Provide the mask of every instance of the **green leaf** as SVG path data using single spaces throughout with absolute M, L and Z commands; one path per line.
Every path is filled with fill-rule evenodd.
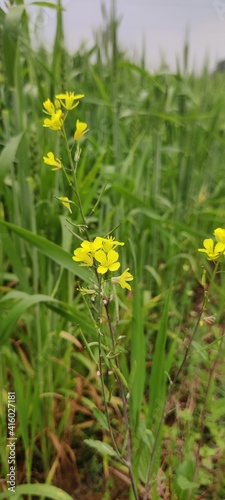
M 25 9 L 24 5 L 17 5 L 10 8 L 5 18 L 4 28 L 3 33 L 3 47 L 4 61 L 6 70 L 6 74 L 8 79 L 9 84 L 12 88 L 14 85 L 14 73 L 16 57 L 17 49 L 17 44 L 19 39 L 20 25 L 23 13 Z
M 159 422 L 163 411 L 164 405 L 166 387 L 167 379 L 165 373 L 165 348 L 167 336 L 167 326 L 171 293 L 172 284 L 167 293 L 166 299 L 163 312 L 160 319 L 159 324 L 157 336 L 155 345 L 149 386 L 150 390 L 149 413 L 149 421 L 152 425 L 153 420 Z
M 100 454 L 104 456 L 109 456 L 118 457 L 117 453 L 115 451 L 110 445 L 99 440 L 87 439 L 85 439 L 84 442 L 89 446 L 93 448 Z
M 17 299 L 19 302 L 12 306 L 6 316 L 1 322 L 0 327 L 0 346 L 4 344 L 7 340 L 13 329 L 16 325 L 22 314 L 28 309 L 34 305 L 44 302 L 49 307 L 59 314 L 67 316 L 72 321 L 76 321 L 79 326 L 85 331 L 87 331 L 94 336 L 95 332 L 93 326 L 89 322 L 85 315 L 83 315 L 73 307 L 65 303 L 51 297 L 52 296 L 38 294 L 34 295 L 29 295 L 23 292 L 19 291 L 12 291 L 5 295 L 0 301 L 0 305 L 5 302 Z
M 90 322 L 89 317 L 85 314 L 80 313 L 77 309 L 64 302 L 58 301 L 56 301 L 56 306 L 51 302 L 47 302 L 46 306 L 63 317 L 70 321 L 75 322 L 75 320 L 78 327 L 79 325 L 80 329 L 80 335 L 82 331 L 86 334 L 87 331 L 89 336 L 90 335 L 96 338 L 96 331 L 92 324 Z M 96 363 L 96 361 L 93 356 L 92 358 L 95 363 Z M 82 338 L 86 337 L 82 334 Z
M 86 269 L 80 266 L 72 260 L 71 254 L 67 252 L 62 248 L 58 245 L 52 242 L 41 236 L 35 234 L 28 230 L 14 224 L 6 222 L 7 221 L 0 220 L 0 224 L 4 224 L 6 227 L 14 232 L 30 243 L 37 248 L 45 255 L 57 263 L 64 268 L 68 270 L 80 278 L 85 281 L 90 281 L 90 278 L 92 278 L 92 274 Z
M 115 363 L 111 360 L 111 366 L 114 371 L 119 379 L 120 379 L 126 389 L 129 391 L 129 387 L 127 382 L 124 376 L 120 370 L 118 368 Z
M 93 408 L 93 410 L 92 411 L 96 419 L 102 428 L 106 429 L 108 431 L 109 429 L 107 421 L 107 419 L 104 413 L 97 408 Z
M 27 484 L 16 486 L 14 494 L 10 491 L 6 491 L 0 494 L 0 500 L 5 500 L 9 498 L 15 500 L 19 500 L 26 495 L 30 495 L 36 497 L 34 498 L 40 497 L 38 498 L 44 497 L 49 499 L 58 500 L 73 500 L 71 496 L 59 488 L 51 485 L 43 484 L 34 484 Z
M 177 484 L 180 488 L 181 490 L 185 490 L 194 489 L 198 487 L 199 486 L 198 483 L 193 482 L 188 480 L 185 476 L 179 475 L 177 479 Z
M 133 288 L 134 292 L 133 305 L 133 315 L 131 325 L 131 358 L 130 389 L 131 396 L 129 404 L 131 416 L 132 426 L 137 429 L 139 423 L 143 401 L 143 397 L 145 384 L 146 370 L 145 364 L 143 361 L 145 358 L 146 341 L 144 327 L 142 305 L 142 297 L 140 288 L 135 279 Z
M 12 137 L 7 143 L 0 155 L 0 178 L 3 178 L 9 170 L 10 170 L 11 166 L 15 160 L 16 155 L 19 145 L 24 134 L 22 133 L 21 133 L 16 136 Z
M 63 8 L 61 6 L 53 4 L 53 3 L 42 1 L 33 1 L 35 2 L 31 2 L 30 5 L 35 5 L 40 7 L 44 7 L 51 8 L 58 10 L 63 10 Z
M 10 262 L 12 263 L 14 272 L 16 276 L 15 279 L 19 279 L 20 286 L 24 291 L 29 292 L 30 290 L 28 275 L 24 267 L 23 259 L 21 257 L 20 252 L 18 252 L 18 243 L 17 246 L 13 238 L 9 233 L 6 227 L 1 227 L 1 237 L 2 245 L 8 257 Z
M 23 298 L 11 308 L 6 317 L 1 321 L 0 330 L 0 346 L 2 346 L 7 340 L 12 330 L 17 323 L 19 319 L 26 310 L 37 303 L 49 301 L 53 301 L 56 300 L 46 295 L 40 295 L 38 294 L 34 295 L 30 295 L 24 294 L 24 298 Z M 5 301 L 7 298 L 7 294 L 3 299 Z M 9 299 L 12 297 L 8 297 Z M 15 292 L 12 293 L 15 294 Z

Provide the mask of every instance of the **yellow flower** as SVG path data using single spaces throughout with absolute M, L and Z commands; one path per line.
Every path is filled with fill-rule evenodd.
M 79 248 L 74 251 L 74 255 L 73 259 L 79 262 L 83 262 L 82 265 L 86 265 L 90 266 L 94 265 L 94 259 L 101 264 L 97 268 L 98 273 L 105 274 L 108 270 L 115 271 L 119 269 L 120 265 L 118 261 L 119 253 L 115 252 L 114 248 L 119 245 L 124 245 L 124 243 L 116 241 L 112 237 L 108 238 L 104 238 L 97 236 L 92 243 L 90 240 L 84 240 Z
M 118 261 L 119 254 L 114 250 L 112 249 L 106 254 L 103 250 L 99 249 L 95 254 L 95 258 L 101 265 L 97 267 L 97 272 L 101 274 L 105 274 L 108 270 L 113 271 L 119 270 L 120 264 Z
M 70 207 L 70 203 L 74 203 L 72 202 L 67 198 L 69 197 L 58 197 L 57 199 L 62 202 L 63 205 L 68 209 L 71 214 L 72 212 L 72 211 Z
M 123 246 L 124 244 L 124 242 L 120 242 L 115 240 L 111 235 L 110 237 L 106 238 L 96 237 L 100 240 L 99 241 L 101 240 L 101 246 L 104 251 L 104 252 L 108 253 L 111 249 L 115 249 L 118 245 Z
M 62 110 L 57 110 L 57 112 L 52 114 L 50 119 L 48 118 L 47 117 L 44 121 L 43 127 L 47 127 L 55 131 L 60 130 L 62 129 L 63 123 L 63 115 Z
M 44 108 L 43 112 L 49 114 L 49 115 L 53 115 L 55 112 L 55 108 L 54 104 L 49 100 L 51 99 L 47 99 L 43 104 Z
M 217 260 L 220 256 L 221 254 L 225 255 L 225 243 L 219 242 L 215 244 L 214 240 L 210 238 L 204 240 L 203 243 L 204 248 L 202 248 L 198 249 L 199 252 L 206 253 L 208 257 L 208 260 Z
M 127 268 L 120 276 L 116 277 L 112 277 L 111 280 L 114 283 L 118 283 L 120 284 L 122 288 L 126 288 L 129 290 L 131 290 L 131 286 L 126 282 L 134 280 L 132 274 L 129 272 L 129 268 Z
M 81 243 L 81 247 L 80 247 L 74 251 L 74 253 L 75 257 L 72 257 L 74 261 L 83 262 L 84 263 L 80 265 L 92 266 L 94 263 L 94 259 L 96 251 L 101 248 L 101 242 L 99 237 L 98 237 L 92 242 L 88 241 L 90 240 L 85 240 Z
M 65 92 L 67 93 L 63 93 L 56 95 L 56 98 L 60 100 L 60 103 L 66 108 L 64 109 L 70 110 L 74 109 L 79 103 L 79 101 L 77 102 L 73 105 L 73 102 L 78 100 L 79 99 L 84 97 L 84 94 L 80 94 L 74 95 L 74 92 Z M 64 101 L 66 102 L 63 102 Z
M 100 239 L 98 236 L 93 242 L 87 241 L 89 240 L 84 240 L 81 245 L 81 246 L 86 252 L 91 254 L 94 257 L 97 250 L 101 248 L 101 242 L 99 241 Z
M 220 228 L 216 228 L 218 229 L 215 229 L 214 234 L 218 242 L 221 242 L 225 244 L 225 229 Z
M 78 120 L 76 122 L 76 130 L 74 134 L 74 140 L 80 140 L 83 136 L 88 130 L 87 128 L 87 124 Z
M 93 257 L 89 254 L 86 251 L 86 250 L 80 247 L 75 250 L 74 251 L 74 255 L 72 258 L 74 261 L 83 263 L 80 265 L 84 266 L 88 266 L 89 267 L 93 265 Z
M 55 168 L 50 169 L 52 170 L 58 170 L 62 168 L 62 163 L 60 159 L 55 157 L 53 153 L 54 152 L 50 152 L 46 154 L 48 155 L 43 157 L 44 163 L 49 165 Z

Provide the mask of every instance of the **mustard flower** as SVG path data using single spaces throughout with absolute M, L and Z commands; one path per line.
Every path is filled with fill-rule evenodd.
M 119 245 L 124 245 L 124 243 L 116 241 L 112 237 L 104 238 L 97 236 L 92 243 L 90 240 L 84 240 L 79 248 L 74 251 L 74 255 L 73 259 L 86 265 L 90 266 L 94 265 L 95 260 L 99 263 L 97 269 L 98 273 L 105 274 L 108 270 L 112 271 L 116 271 L 120 267 L 120 263 L 118 261 L 119 254 L 115 252 L 114 248 Z
M 225 229 L 220 228 L 216 228 L 218 229 L 215 229 L 214 234 L 218 242 L 220 242 L 225 244 Z
M 81 246 L 86 252 L 91 254 L 94 258 L 95 254 L 95 252 L 101 248 L 101 238 L 97 236 L 93 242 L 87 241 L 89 240 L 84 240 L 81 245 Z
M 217 260 L 220 256 L 221 254 L 225 255 L 225 243 L 219 242 L 215 244 L 214 240 L 210 238 L 204 240 L 203 243 L 204 248 L 199 248 L 198 251 L 204 253 L 206 253 L 208 257 L 208 260 Z
M 129 290 L 131 290 L 131 287 L 129 283 L 126 282 L 134 280 L 132 275 L 129 271 L 129 268 L 127 268 L 120 276 L 116 277 L 112 277 L 111 280 L 114 283 L 119 283 L 122 288 L 126 288 Z
M 92 266 L 94 263 L 95 252 L 101 248 L 101 238 L 97 237 L 93 242 L 88 241 L 90 240 L 85 240 L 82 242 L 80 247 L 74 251 L 74 253 L 75 257 L 72 257 L 74 261 L 83 262 L 84 263 L 80 265 Z
M 78 119 L 76 122 L 76 130 L 74 134 L 74 140 L 79 141 L 84 135 L 88 130 L 87 128 L 87 124 L 84 122 L 80 122 Z
M 71 214 L 72 212 L 72 211 L 70 207 L 70 204 L 74 202 L 70 202 L 72 201 L 67 198 L 69 197 L 58 197 L 57 199 L 62 202 L 63 205 L 68 209 Z
M 53 152 L 49 152 L 46 154 L 48 155 L 43 157 L 44 163 L 49 165 L 53 167 L 53 168 L 50 169 L 53 171 L 58 170 L 62 168 L 62 163 L 60 159 L 55 157 Z
M 84 248 L 80 247 L 75 250 L 74 251 L 74 255 L 72 258 L 73 260 L 77 262 L 81 262 L 81 266 L 85 266 L 90 267 L 93 265 L 93 256 L 88 253 L 87 252 Z
M 50 128 L 52 130 L 57 131 L 62 129 L 63 123 L 63 115 L 62 110 L 57 110 L 55 114 L 54 112 L 51 116 L 51 118 L 46 118 L 44 121 L 44 122 L 43 126 L 46 127 Z
M 63 93 L 56 95 L 56 98 L 59 99 L 60 102 L 63 107 L 65 107 L 65 109 L 70 110 L 74 109 L 77 105 L 78 107 L 79 101 L 77 100 L 84 97 L 84 94 L 80 94 L 74 95 L 74 92 L 65 92 L 67 93 Z M 74 101 L 78 101 L 74 105 L 73 103 Z
M 43 112 L 48 114 L 51 115 L 55 114 L 55 107 L 53 103 L 52 103 L 50 99 L 46 99 L 48 100 L 44 101 L 43 106 L 45 109 L 44 108 Z
M 100 266 L 97 267 L 97 272 L 101 274 L 105 274 L 108 270 L 111 271 L 115 271 L 119 269 L 120 265 L 118 261 L 119 254 L 114 250 L 112 249 L 106 254 L 103 250 L 99 249 L 95 254 L 95 258 L 99 263 L 100 261 Z
M 97 237 L 100 241 L 101 239 L 101 246 L 104 251 L 104 252 L 108 253 L 111 249 L 115 249 L 118 246 L 123 246 L 124 244 L 124 242 L 120 242 L 116 240 L 111 236 L 110 237 L 104 238 Z

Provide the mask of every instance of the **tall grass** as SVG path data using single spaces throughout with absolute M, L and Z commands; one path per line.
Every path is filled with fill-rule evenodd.
M 83 151 L 78 173 L 79 189 L 85 213 L 90 213 L 89 224 L 94 236 L 108 234 L 114 227 L 117 240 L 126 242 L 122 265 L 128 263 L 135 277 L 132 294 L 118 296 L 120 316 L 119 333 L 124 336 L 121 368 L 130 389 L 129 406 L 134 443 L 134 459 L 140 496 L 149 471 L 149 457 L 152 456 L 151 498 L 157 499 L 160 489 L 172 497 L 182 499 L 198 498 L 205 492 L 213 498 L 222 498 L 225 494 L 224 480 L 221 473 L 224 449 L 224 392 L 223 343 L 224 273 L 220 274 L 206 312 L 210 316 L 215 313 L 218 321 L 213 326 L 206 322 L 198 330 L 182 371 L 175 383 L 169 402 L 166 397 L 170 383 L 180 366 L 203 298 L 201 283 L 203 259 L 196 252 L 203 239 L 224 223 L 224 118 L 225 104 L 223 75 L 204 72 L 201 76 L 163 71 L 151 75 L 143 65 L 130 62 L 118 46 L 115 11 L 108 18 L 105 12 L 105 29 L 96 35 L 96 42 L 90 51 L 82 48 L 72 56 L 65 51 L 63 40 L 62 11 L 57 3 L 57 26 L 53 50 L 50 54 L 42 47 L 34 51 L 30 40 L 29 21 L 24 4 L 19 0 L 5 12 L 0 8 L 0 17 L 3 45 L 1 53 L 1 125 L 0 130 L 1 262 L 0 339 L 1 353 L 0 376 L 1 476 L 4 481 L 8 472 L 6 417 L 7 391 L 16 390 L 17 400 L 17 475 L 18 495 L 37 494 L 30 483 L 46 483 L 46 490 L 39 485 L 40 495 L 57 498 L 55 489 L 51 490 L 50 483 L 71 493 L 75 488 L 60 481 L 60 460 L 68 464 L 75 485 L 79 484 L 84 464 L 76 464 L 75 456 L 81 439 L 94 438 L 109 439 L 103 424 L 100 386 L 94 362 L 84 347 L 84 336 L 87 343 L 97 342 L 96 331 L 87 317 L 85 305 L 77 291 L 78 282 L 87 281 L 88 272 L 71 260 L 72 251 L 77 245 L 64 211 L 54 196 L 63 193 L 71 199 L 71 194 L 62 177 L 54 175 L 43 163 L 42 155 L 51 150 L 65 160 L 66 154 L 62 140 L 42 127 L 42 102 L 63 90 L 83 92 L 86 98 L 79 107 L 80 119 L 85 117 L 90 131 Z M 112 388 L 112 413 L 122 436 L 123 430 L 119 422 L 119 404 Z M 102 463 L 91 467 L 98 467 L 107 478 L 109 457 L 104 456 Z M 125 474 L 112 456 L 110 468 Z M 101 203 L 92 211 L 104 187 Z M 73 222 L 81 223 L 75 210 Z M 72 134 L 75 125 L 71 122 L 69 126 Z M 212 268 L 204 262 L 209 274 Z M 194 473 L 198 461 L 198 475 Z M 8 496 L 5 490 L 0 498 Z M 92 346 L 93 359 L 96 353 Z

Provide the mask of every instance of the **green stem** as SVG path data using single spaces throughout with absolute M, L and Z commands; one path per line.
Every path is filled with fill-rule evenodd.
M 157 446 L 161 430 L 166 414 L 165 409 L 170 398 L 175 384 L 183 368 L 189 353 L 192 343 L 197 331 L 203 312 L 205 308 L 205 304 L 206 298 L 205 299 L 198 317 L 192 334 L 186 347 L 183 359 L 180 366 L 177 371 L 174 378 L 171 382 L 170 386 L 165 399 L 159 423 L 155 437 L 154 443 L 152 451 L 149 462 L 147 477 L 146 481 L 145 492 L 142 500 L 147 500 L 149 497 L 150 484 L 152 473 L 154 460 L 157 448 Z
M 152 452 L 149 463 L 146 483 L 144 497 L 143 495 L 143 500 L 147 500 L 148 498 L 150 487 L 150 483 L 152 472 L 155 454 L 156 454 L 157 446 L 160 433 L 166 414 L 165 409 L 170 398 L 175 384 L 183 368 L 188 356 L 190 349 L 198 328 L 203 313 L 206 309 L 208 302 L 208 296 L 209 290 L 213 284 L 218 268 L 219 262 L 218 260 L 214 268 L 210 283 L 207 290 L 205 286 L 204 293 L 204 300 L 200 311 L 192 334 L 186 347 L 185 353 L 182 361 L 180 366 L 177 371 L 172 381 L 166 397 L 164 402 L 163 409 L 161 416 L 156 434 Z
M 77 149 L 77 158 L 75 162 L 75 165 L 74 163 L 71 152 L 68 142 L 64 126 L 63 126 L 62 130 L 62 134 L 64 138 L 66 146 L 67 154 L 68 154 L 69 162 L 73 177 L 73 182 L 69 179 L 68 175 L 64 166 L 62 164 L 63 171 L 69 185 L 71 187 L 77 198 L 78 206 L 81 216 L 85 231 L 87 239 L 90 240 L 88 232 L 86 219 L 84 214 L 81 200 L 78 187 L 76 173 L 77 168 L 80 156 L 80 149 L 78 144 Z
M 119 389 L 120 397 L 122 401 L 123 409 L 123 415 L 125 427 L 127 431 L 127 464 L 131 481 L 133 491 L 135 499 L 138 500 L 138 493 L 136 487 L 133 470 L 132 463 L 132 442 L 130 425 L 128 412 L 127 407 L 127 402 L 126 398 L 123 384 L 121 378 L 114 371 L 118 385 Z M 109 311 L 108 302 L 104 304 L 107 317 L 110 333 L 113 353 L 115 353 L 116 344 L 115 339 L 114 331 L 112 326 L 111 319 Z M 120 372 L 121 371 L 118 356 L 115 356 L 115 360 L 116 366 Z
M 98 339 L 99 362 L 98 364 L 81 330 L 80 331 L 82 338 L 91 358 L 95 363 L 98 367 L 100 376 L 101 386 L 103 398 L 103 402 L 105 410 L 108 426 L 109 433 L 111 438 L 114 449 L 117 453 L 118 457 L 124 464 L 124 465 L 128 466 L 128 463 L 124 459 L 118 449 L 114 436 L 110 420 L 110 417 L 107 402 L 105 387 L 104 383 L 103 368 L 103 355 L 102 344 L 101 339 L 102 335 L 100 323 L 100 317 L 97 323 L 84 296 L 83 299 L 89 312 L 92 321 L 97 331 Z M 99 313 L 100 313 L 101 301 L 101 277 L 96 273 L 98 284 Z
M 106 396 L 104 380 L 103 371 L 103 357 L 101 343 L 101 336 L 102 334 L 100 329 L 99 328 L 98 335 L 98 340 L 99 360 L 99 369 L 101 384 L 103 398 L 103 402 L 105 410 L 108 426 L 108 428 L 112 442 L 114 448 L 119 458 L 125 465 L 129 467 L 129 465 L 125 459 L 124 461 L 124 459 L 119 451 L 116 443 L 111 425 L 110 418 L 107 401 Z
M 221 346 L 224 339 L 223 340 L 223 336 L 220 341 L 220 343 L 216 357 L 212 366 L 209 373 L 208 381 L 206 389 L 205 396 L 201 413 L 200 422 L 200 436 L 198 441 L 198 445 L 196 453 L 195 466 L 194 478 L 193 480 L 195 483 L 198 474 L 200 458 L 200 452 L 203 440 L 204 428 L 206 412 L 206 408 L 210 390 L 211 385 L 215 371 L 219 358 L 221 351 Z
M 95 272 L 98 284 L 99 310 L 99 317 L 98 322 L 99 324 L 95 323 L 97 328 L 98 336 L 99 366 L 100 377 L 102 390 L 103 400 L 109 431 L 113 446 L 119 458 L 128 468 L 135 500 L 138 500 L 138 495 L 135 483 L 133 470 L 132 467 L 132 449 L 131 432 L 129 423 L 129 419 L 127 407 L 127 403 L 125 394 L 123 384 L 119 376 L 115 372 L 115 376 L 118 384 L 120 396 L 122 401 L 123 407 L 124 424 L 128 432 L 127 445 L 127 459 L 126 461 L 119 451 L 116 443 L 111 425 L 109 411 L 106 396 L 103 371 L 103 353 L 101 339 L 102 334 L 100 326 L 100 313 L 102 304 L 102 290 L 101 279 L 95 267 Z M 90 241 L 86 219 L 84 214 L 81 200 L 78 187 L 76 173 L 80 157 L 81 151 L 78 143 L 74 162 L 68 142 L 64 125 L 62 128 L 62 134 L 65 141 L 68 157 L 73 179 L 73 183 L 70 179 L 63 164 L 62 166 L 63 172 L 69 185 L 75 194 L 77 199 L 79 209 L 82 220 L 84 226 L 87 239 Z M 115 354 L 115 339 L 110 316 L 108 306 L 104 304 L 110 330 L 113 351 Z M 120 372 L 119 359 L 115 357 L 116 366 Z

